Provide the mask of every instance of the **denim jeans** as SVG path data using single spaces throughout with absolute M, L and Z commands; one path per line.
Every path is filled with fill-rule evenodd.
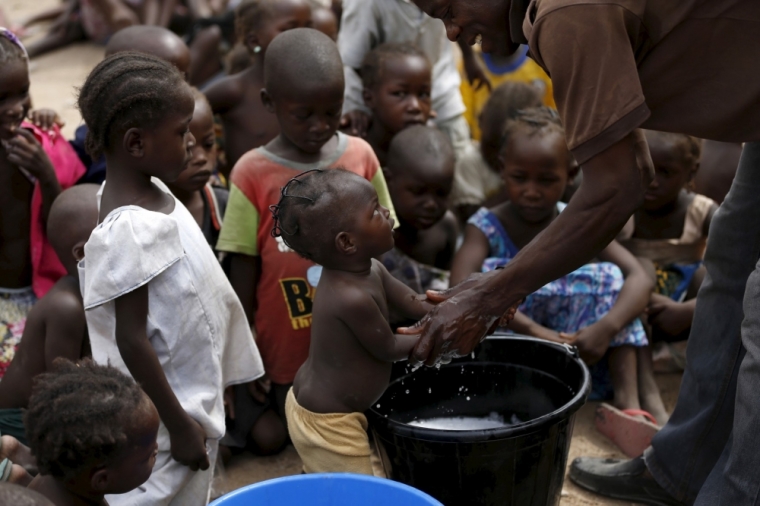
M 688 504 L 741 506 L 757 504 L 760 496 L 760 330 L 760 150 L 760 142 L 745 144 L 735 180 L 725 201 L 712 221 L 705 258 L 707 274 L 697 298 L 696 309 L 687 351 L 687 363 L 676 408 L 669 422 L 655 437 L 645 455 L 646 464 L 658 483 L 676 498 Z

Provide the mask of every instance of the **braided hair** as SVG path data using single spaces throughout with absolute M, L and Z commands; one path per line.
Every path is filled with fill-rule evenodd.
M 316 169 L 307 171 L 291 179 L 281 190 L 281 197 L 278 204 L 270 206 L 274 221 L 274 225 L 271 233 L 273 237 L 282 239 L 284 243 L 302 257 L 321 264 L 328 252 L 332 250 L 336 235 L 347 228 L 353 216 L 353 209 L 346 209 L 346 200 L 341 198 L 347 186 L 361 176 L 343 169 L 336 168 L 326 170 Z
M 677 155 L 680 162 L 684 167 L 693 168 L 701 161 L 702 147 L 702 143 L 700 139 L 686 134 L 669 132 L 646 130 L 645 133 L 647 137 L 658 137 L 665 141 L 672 143 L 674 151 Z
M 360 73 L 364 89 L 370 89 L 379 84 L 383 77 L 383 70 L 387 61 L 393 57 L 404 56 L 412 56 L 419 57 L 429 62 L 427 57 L 424 52 L 415 45 L 406 41 L 405 43 L 385 43 L 378 46 L 366 54 L 361 64 Z
M 144 402 L 145 395 L 134 381 L 111 366 L 100 366 L 88 359 L 76 363 L 60 358 L 54 362 L 53 371 L 39 375 L 36 379 L 24 419 L 29 445 L 37 461 L 41 474 L 66 479 L 76 476 L 94 463 L 107 464 L 128 444 L 127 429 Z
M 170 63 L 151 55 L 132 51 L 116 53 L 102 61 L 90 74 L 79 92 L 78 105 L 88 129 L 85 146 L 89 154 L 95 159 L 109 148 L 111 138 L 114 133 L 134 127 L 152 127 L 175 107 L 178 100 L 188 92 L 188 87 L 179 71 Z
M 21 60 L 27 60 L 28 58 L 26 51 L 23 45 L 15 34 L 6 28 L 0 27 L 0 65 L 10 61 Z
M 526 133 L 529 136 L 540 134 L 557 133 L 563 136 L 565 132 L 561 120 L 557 111 L 549 107 L 543 106 L 519 110 L 515 111 L 512 118 L 508 119 L 505 124 L 502 136 L 501 149 L 502 155 L 509 146 L 512 139 L 515 133 L 520 132 Z

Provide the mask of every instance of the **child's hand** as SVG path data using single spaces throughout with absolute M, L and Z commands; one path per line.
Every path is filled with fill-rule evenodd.
M 248 383 L 249 392 L 254 399 L 261 404 L 265 403 L 271 390 L 271 381 L 266 374 L 262 377 L 252 382 Z
M 646 311 L 648 315 L 648 320 L 651 325 L 658 328 L 667 334 L 675 336 L 681 334 L 691 326 L 694 313 L 693 309 L 687 304 L 677 302 L 665 296 L 657 294 L 653 294 L 650 299 L 650 303 Z
M 371 117 L 366 113 L 360 110 L 353 110 L 342 116 L 340 123 L 340 129 L 348 134 L 364 138 L 367 133 L 371 119 Z
M 54 125 L 58 125 L 59 129 L 66 125 L 65 123 L 60 117 L 57 112 L 51 109 L 41 109 L 30 111 L 28 115 L 30 121 L 36 126 L 45 131 L 49 131 L 52 130 Z
M 185 466 L 187 466 L 193 471 L 204 470 L 208 469 L 210 465 L 205 443 L 206 436 L 204 430 L 195 420 L 188 416 L 185 428 L 178 432 L 170 432 L 171 454 L 173 459 Z
M 3 141 L 3 145 L 8 155 L 7 158 L 9 162 L 27 171 L 33 176 L 42 181 L 48 180 L 56 177 L 54 169 L 50 160 L 41 145 L 30 131 L 22 128 L 18 128 L 13 138 L 7 141 Z
M 569 340 L 573 340 L 579 351 L 580 356 L 588 365 L 592 365 L 602 359 L 607 351 L 610 343 L 616 332 L 602 320 L 571 334 L 567 333 L 560 333 L 559 335 L 562 339 Z

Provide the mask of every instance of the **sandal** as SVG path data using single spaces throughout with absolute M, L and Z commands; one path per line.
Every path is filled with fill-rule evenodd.
M 619 410 L 609 404 L 603 403 L 596 410 L 595 424 L 598 431 L 612 441 L 623 453 L 632 458 L 639 457 L 650 444 L 653 437 L 659 430 L 656 420 L 650 413 L 642 410 Z M 636 416 L 644 416 L 647 420 L 641 420 Z

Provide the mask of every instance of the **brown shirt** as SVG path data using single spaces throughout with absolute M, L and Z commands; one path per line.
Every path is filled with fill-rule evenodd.
M 686 133 L 702 138 L 735 142 L 760 141 L 760 0 L 530 0 L 514 0 L 509 19 L 514 42 L 529 42 L 533 58 L 551 75 L 557 105 L 565 125 L 568 144 L 580 164 L 605 150 L 638 127 Z M 524 19 L 522 29 L 525 39 L 516 29 L 521 15 Z

